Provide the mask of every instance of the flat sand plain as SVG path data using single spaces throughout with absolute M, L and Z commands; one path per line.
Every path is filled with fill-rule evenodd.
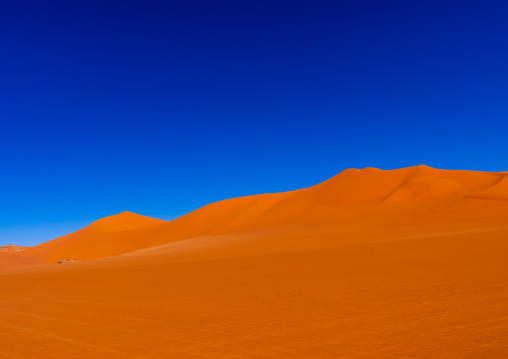
M 53 358 L 61 356 L 79 358 L 508 358 L 508 173 L 449 171 L 420 166 L 396 170 L 350 169 L 316 186 L 291 192 L 244 197 L 211 204 L 169 223 L 127 212 L 99 220 L 84 229 L 46 243 L 19 251 L 0 251 L 0 358 Z M 75 262 L 56 264 L 66 258 Z

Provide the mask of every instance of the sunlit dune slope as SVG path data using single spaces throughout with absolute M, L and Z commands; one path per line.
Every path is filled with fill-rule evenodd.
M 131 212 L 124 212 L 119 214 L 101 219 L 82 229 L 67 235 L 28 249 L 18 255 L 33 263 L 49 263 L 64 259 L 82 260 L 96 258 L 107 257 L 149 246 L 150 244 L 145 237 L 147 229 L 158 226 L 167 222 L 162 220 L 135 214 Z
M 437 213 L 443 208 L 454 207 L 453 213 L 441 213 L 440 216 L 451 216 L 461 211 L 467 216 L 469 206 L 485 205 L 482 201 L 503 200 L 508 199 L 508 180 L 505 173 L 442 170 L 424 166 L 413 167 L 386 171 L 373 168 L 345 170 L 329 180 L 309 188 L 289 192 L 257 195 L 225 200 L 208 205 L 170 222 L 150 218 L 126 212 L 100 220 L 79 231 L 27 250 L 24 255 L 36 263 L 50 263 L 66 258 L 80 260 L 107 257 L 196 237 L 235 234 L 245 235 L 266 232 L 279 233 L 301 231 L 318 231 L 322 228 L 345 228 L 358 221 L 378 221 L 377 227 L 396 221 L 405 221 L 412 216 L 416 219 Z M 478 221 L 485 217 L 490 219 L 501 214 L 494 211 L 477 213 L 469 220 Z M 494 207 L 500 205 L 489 202 Z

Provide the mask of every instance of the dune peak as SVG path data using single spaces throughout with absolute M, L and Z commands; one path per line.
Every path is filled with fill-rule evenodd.
M 113 215 L 102 218 L 92 223 L 90 226 L 91 227 L 105 231 L 119 231 L 148 227 L 159 224 L 165 223 L 166 221 L 159 219 L 142 215 L 129 211 L 123 211 L 123 212 Z
M 438 200 L 457 200 L 471 194 L 498 198 L 505 197 L 501 192 L 506 192 L 504 188 L 505 184 L 496 185 L 507 175 L 505 173 L 476 171 L 439 169 L 423 164 L 399 169 L 384 170 L 372 167 L 368 167 L 361 169 L 346 169 L 330 179 L 312 187 L 316 192 L 316 198 L 321 204 L 337 206 L 347 205 L 374 204 L 378 203 L 404 205 Z M 476 194 L 477 191 L 481 191 L 496 186 L 495 190 Z

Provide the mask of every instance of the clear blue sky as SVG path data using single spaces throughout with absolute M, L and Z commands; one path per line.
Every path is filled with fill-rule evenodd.
M 424 164 L 439 168 L 508 171 L 508 3 L 504 1 L 191 1 L 2 1 L 0 12 L 0 166 L 0 243 L 36 244 L 76 230 L 90 221 L 126 210 L 165 219 L 174 218 L 213 201 L 245 195 L 291 190 L 314 185 L 349 167 L 374 167 L 389 169 Z

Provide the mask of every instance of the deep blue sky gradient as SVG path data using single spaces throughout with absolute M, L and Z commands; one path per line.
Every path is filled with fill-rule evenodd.
M 508 171 L 508 2 L 502 1 L 183 1 L 37 1 L 1 2 L 0 15 L 0 244 L 13 243 L 33 245 L 73 231 L 93 220 L 126 210 L 169 220 L 213 201 L 245 195 L 291 190 L 314 185 L 349 167 L 374 167 L 389 169 L 424 164 L 439 168 Z

